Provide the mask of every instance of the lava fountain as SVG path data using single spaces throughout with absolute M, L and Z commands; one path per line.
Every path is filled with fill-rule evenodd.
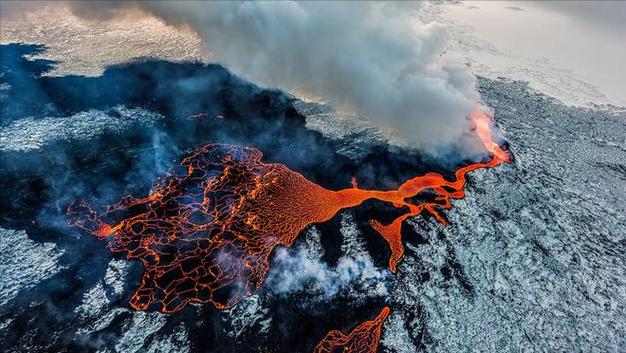
M 163 313 L 180 311 L 189 302 L 210 303 L 219 309 L 228 308 L 260 287 L 269 269 L 269 257 L 275 246 L 290 246 L 308 225 L 329 221 L 339 210 L 356 206 L 369 199 L 388 202 L 399 208 L 406 208 L 407 212 L 387 225 L 372 219 L 369 224 L 390 244 L 389 268 L 393 273 L 404 252 L 401 237 L 401 227 L 404 220 L 426 211 L 442 223 L 447 223 L 439 212 L 452 206 L 452 199 L 463 199 L 467 173 L 480 168 L 494 167 L 510 160 L 510 153 L 494 142 L 491 136 L 492 118 L 479 112 L 471 115 L 478 138 L 492 155 L 490 161 L 467 165 L 457 170 L 452 181 L 437 173 L 430 173 L 407 180 L 396 190 L 368 190 L 359 188 L 355 180 L 352 188 L 335 191 L 325 189 L 282 164 L 261 162 L 262 153 L 255 148 L 220 144 L 211 144 L 201 147 L 185 158 L 154 186 L 154 192 L 143 198 L 125 197 L 98 214 L 85 201 L 73 202 L 68 209 L 69 225 L 80 228 L 101 239 L 107 239 L 111 251 L 125 254 L 127 258 L 141 260 L 145 268 L 140 285 L 132 297 L 130 305 L 137 310 L 145 310 L 154 305 Z M 410 199 L 427 190 L 435 191 L 436 197 L 432 202 L 413 203 Z

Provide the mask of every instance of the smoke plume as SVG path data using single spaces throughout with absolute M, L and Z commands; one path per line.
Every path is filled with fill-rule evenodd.
M 324 100 L 337 108 L 369 119 L 382 128 L 389 131 L 402 142 L 421 148 L 430 149 L 457 143 L 469 125 L 465 117 L 479 107 L 474 77 L 463 67 L 443 62 L 440 58 L 446 38 L 446 30 L 437 23 L 422 24 L 415 15 L 421 3 L 292 2 L 155 2 L 71 3 L 74 12 L 78 15 L 93 18 L 113 17 L 129 8 L 139 8 L 160 17 L 168 24 L 191 27 L 202 37 L 214 61 L 224 64 L 236 73 L 263 85 L 281 88 L 301 96 Z

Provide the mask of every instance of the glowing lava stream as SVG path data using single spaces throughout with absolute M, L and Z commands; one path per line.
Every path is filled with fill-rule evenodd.
M 355 180 L 352 188 L 337 191 L 327 190 L 281 164 L 268 164 L 261 162 L 262 153 L 255 148 L 216 144 L 207 145 L 195 151 L 155 185 L 153 193 L 145 198 L 126 197 L 109 207 L 100 215 L 85 202 L 75 202 L 68 208 L 69 224 L 83 229 L 99 238 L 108 238 L 110 251 L 125 253 L 129 259 L 140 259 L 146 267 L 140 285 L 131 300 L 131 307 L 145 311 L 151 304 L 158 304 L 161 312 L 176 312 L 190 302 L 210 303 L 220 309 L 227 308 L 260 287 L 269 268 L 269 256 L 277 245 L 290 246 L 306 226 L 330 220 L 341 209 L 357 206 L 371 198 L 408 208 L 408 212 L 387 225 L 371 219 L 370 224 L 389 244 L 391 251 L 389 267 L 393 273 L 404 252 L 400 229 L 403 221 L 426 210 L 442 223 L 447 223 L 437 210 L 450 208 L 452 199 L 463 199 L 467 172 L 482 168 L 493 167 L 510 160 L 510 154 L 491 139 L 491 117 L 477 112 L 469 118 L 474 121 L 477 134 L 485 147 L 493 156 L 489 162 L 471 164 L 455 171 L 455 181 L 448 181 L 439 173 L 430 173 L 407 180 L 397 190 L 381 191 L 359 189 Z M 433 190 L 437 195 L 434 201 L 416 204 L 406 201 L 426 190 Z
M 382 326 L 390 311 L 389 307 L 384 307 L 378 316 L 373 320 L 363 322 L 347 335 L 337 330 L 330 331 L 316 346 L 313 353 L 331 353 L 335 352 L 352 353 L 376 353 L 381 336 Z

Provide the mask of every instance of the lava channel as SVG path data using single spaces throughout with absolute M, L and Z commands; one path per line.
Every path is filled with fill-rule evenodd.
M 140 259 L 145 268 L 139 287 L 131 298 L 130 305 L 137 310 L 145 310 L 153 306 L 165 313 L 180 311 L 189 302 L 210 303 L 219 309 L 228 308 L 260 287 L 269 269 L 269 257 L 275 246 L 289 246 L 308 225 L 328 221 L 341 209 L 357 206 L 370 198 L 388 202 L 399 208 L 406 207 L 408 211 L 388 225 L 372 219 L 370 224 L 389 244 L 391 251 L 389 267 L 393 273 L 404 252 L 401 237 L 401 227 L 404 220 L 426 211 L 442 223 L 447 223 L 439 212 L 452 206 L 452 199 L 463 199 L 467 173 L 480 168 L 494 167 L 511 159 L 510 154 L 491 139 L 491 118 L 481 113 L 471 115 L 478 136 L 492 156 L 488 162 L 471 164 L 457 170 L 453 181 L 446 180 L 440 173 L 430 173 L 407 180 L 396 190 L 381 191 L 360 189 L 355 180 L 352 188 L 337 191 L 327 190 L 281 164 L 261 162 L 262 153 L 255 148 L 220 144 L 211 144 L 201 147 L 185 158 L 154 186 L 154 191 L 144 199 L 127 196 L 98 214 L 86 201 L 72 202 L 67 211 L 70 226 L 78 227 L 99 238 L 107 240 L 110 251 L 126 254 L 127 259 Z M 433 201 L 416 204 L 409 200 L 425 190 L 432 190 L 437 194 Z
M 390 311 L 389 307 L 384 307 L 378 316 L 373 320 L 363 322 L 347 335 L 338 330 L 332 330 L 318 343 L 313 352 L 314 353 L 376 353 L 381 336 L 382 326 Z

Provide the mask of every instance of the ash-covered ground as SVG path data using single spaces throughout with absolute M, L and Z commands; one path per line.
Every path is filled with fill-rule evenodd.
M 7 352 L 308 352 L 331 329 L 351 330 L 357 323 L 373 318 L 385 303 L 393 310 L 384 327 L 380 352 L 542 351 L 551 352 L 620 352 L 626 350 L 626 192 L 626 117 L 620 112 L 567 107 L 514 81 L 480 79 L 480 89 L 485 104 L 492 107 L 516 160 L 511 164 L 470 173 L 466 197 L 445 213 L 451 224 L 445 228 L 429 217 L 416 217 L 403 229 L 407 252 L 394 276 L 385 267 L 390 250 L 366 223 L 372 215 L 391 218 L 397 210 L 378 202 L 370 202 L 305 231 L 292 248 L 275 250 L 272 269 L 262 290 L 228 311 L 218 311 L 208 305 L 193 305 L 176 314 L 132 311 L 127 304 L 142 272 L 141 265 L 110 254 L 103 242 L 66 226 L 64 211 L 70 201 L 84 198 L 102 207 L 126 194 L 144 195 L 159 175 L 193 148 L 213 141 L 252 145 L 264 152 L 266 160 L 281 162 L 327 188 L 347 188 L 353 175 L 363 187 L 392 188 L 407 178 L 429 171 L 448 173 L 467 161 L 455 160 L 456 151 L 446 151 L 436 158 L 388 144 L 383 136 L 365 123 L 355 125 L 323 106 L 304 103 L 281 92 L 262 89 L 239 79 L 220 66 L 149 61 L 111 67 L 98 77 L 41 77 L 54 63 L 22 58 L 45 49 L 37 46 L 6 45 L 1 48 L 0 99 L 2 103 L 0 129 L 0 339 Z

